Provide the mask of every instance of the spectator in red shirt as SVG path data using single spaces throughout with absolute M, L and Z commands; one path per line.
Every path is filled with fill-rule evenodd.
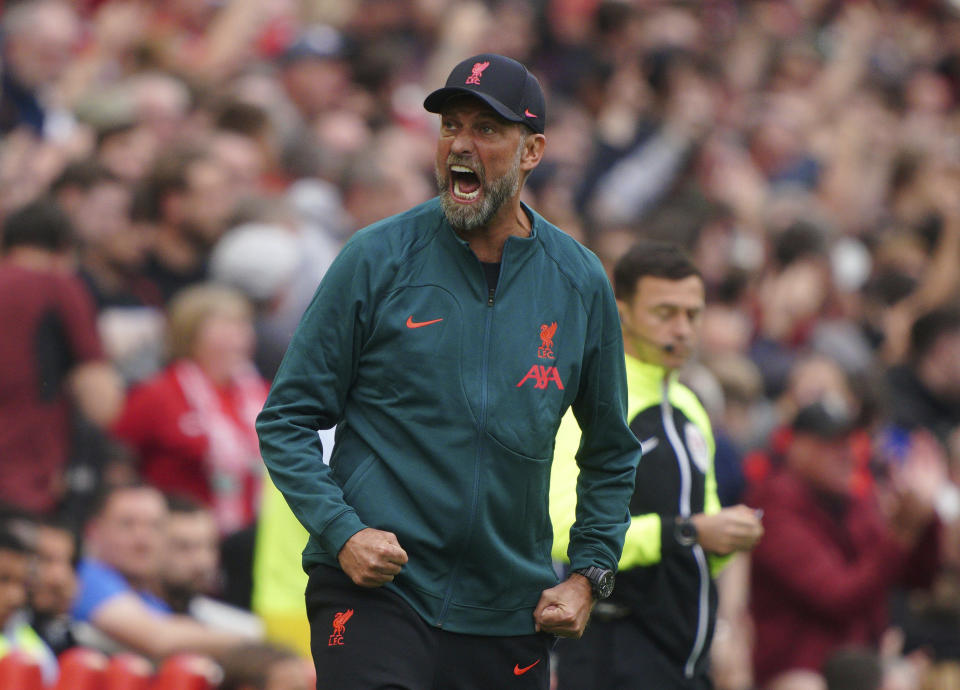
M 245 298 L 227 287 L 205 284 L 186 289 L 175 297 L 169 308 L 168 337 L 172 363 L 161 373 L 132 390 L 121 416 L 113 428 L 115 435 L 139 453 L 143 477 L 151 484 L 168 493 L 190 495 L 213 509 L 222 536 L 252 525 L 263 472 L 254 421 L 266 398 L 267 385 L 252 364 L 254 341 L 251 309 Z
M 895 585 L 922 586 L 929 584 L 938 563 L 938 525 L 934 513 L 933 498 L 944 476 L 933 438 L 915 437 L 912 450 L 901 467 L 893 469 L 891 486 L 879 488 L 884 500 L 874 491 L 862 495 L 850 490 L 855 466 L 850 442 L 855 426 L 852 416 L 838 402 L 817 402 L 800 409 L 792 424 L 792 436 L 781 466 L 751 490 L 747 503 L 763 510 L 766 535 L 753 553 L 751 579 L 751 607 L 756 630 L 754 655 L 755 675 L 758 687 L 771 687 L 782 673 L 804 669 L 818 672 L 831 653 L 846 645 L 876 646 L 887 624 L 887 600 Z
M 10 214 L 4 223 L 0 250 L 0 345 L 0 501 L 35 512 L 49 514 L 56 509 L 64 491 L 63 471 L 70 455 L 71 414 L 74 406 L 86 419 L 102 427 L 110 423 L 121 407 L 123 398 L 122 383 L 112 366 L 104 359 L 95 324 L 94 307 L 86 289 L 73 272 L 71 262 L 74 240 L 71 223 L 59 207 L 46 199 L 31 203 Z

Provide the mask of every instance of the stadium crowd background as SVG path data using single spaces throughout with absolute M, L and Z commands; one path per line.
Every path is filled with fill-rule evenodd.
M 173 496 L 187 495 L 209 509 L 221 547 L 219 577 L 195 588 L 246 609 L 269 580 L 298 569 L 257 552 L 258 519 L 277 496 L 264 490 L 250 418 L 317 283 L 342 243 L 357 229 L 433 196 L 435 117 L 422 110 L 422 99 L 460 58 L 496 51 L 522 61 L 538 75 L 548 94 L 547 152 L 524 192 L 531 206 L 592 248 L 609 265 L 640 236 L 676 241 L 690 251 L 704 274 L 708 295 L 699 361 L 683 374 L 709 410 L 718 435 L 717 470 L 722 500 L 732 505 L 777 462 L 795 410 L 816 400 L 841 404 L 856 414 L 867 445 L 858 491 L 881 491 L 924 448 L 912 485 L 934 503 L 944 530 L 934 584 L 919 594 L 889 588 L 892 627 L 879 647 L 847 653 L 845 668 L 881 669 L 885 688 L 955 688 L 960 680 L 960 311 L 960 4 L 949 0 L 882 1 L 790 0 L 663 2 L 652 0 L 157 0 L 4 0 L 0 106 L 0 208 L 6 253 L 38 244 L 31 234 L 66 215 L 76 240 L 47 238 L 45 269 L 57 274 L 64 323 L 45 334 L 61 374 L 52 390 L 5 385 L 28 367 L 10 343 L 39 288 L 19 288 L 9 262 L 0 264 L 0 442 L 0 494 L 14 532 L 36 535 L 26 524 L 85 526 L 106 518 L 102 490 L 141 479 Z M 753 688 L 747 563 L 740 563 L 721 579 L 721 618 L 714 649 L 716 686 L 728 690 Z M 277 614 L 261 601 L 268 638 L 306 653 L 294 610 Z M 819 677 L 805 677 L 781 687 L 818 687 Z M 141 648 L 146 657 L 167 654 L 171 648 Z

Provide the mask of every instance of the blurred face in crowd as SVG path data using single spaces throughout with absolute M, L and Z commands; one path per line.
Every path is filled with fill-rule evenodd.
M 348 65 L 343 60 L 332 58 L 305 58 L 293 62 L 285 67 L 281 76 L 287 94 L 305 119 L 312 120 L 335 105 L 342 102 L 350 87 L 350 73 Z
M 960 332 L 949 332 L 939 336 L 930 350 L 920 363 L 920 375 L 926 386 L 944 400 L 956 403 L 960 401 Z
M 75 198 L 67 200 L 66 207 L 84 244 L 87 248 L 112 267 L 123 270 L 137 269 L 142 263 L 147 249 L 147 236 L 139 227 L 134 227 L 130 220 L 131 192 L 124 183 L 108 181 L 96 185 L 86 192 L 79 192 Z
M 702 316 L 702 323 L 700 331 L 700 341 L 704 351 L 714 355 L 735 355 L 747 351 L 753 332 L 753 325 L 748 315 L 738 308 L 729 305 L 717 303 L 706 306 Z
M 216 242 L 225 229 L 227 219 L 234 209 L 235 197 L 227 172 L 219 162 L 212 158 L 198 160 L 190 166 L 187 175 L 188 188 L 181 197 L 181 223 L 186 230 L 205 245 L 209 246 Z
M 795 364 L 790 373 L 783 400 L 788 409 L 798 409 L 820 400 L 833 399 L 851 409 L 858 407 L 856 397 L 850 389 L 846 374 L 836 361 L 826 356 L 814 355 L 801 360 Z
M 797 433 L 787 453 L 787 465 L 798 475 L 818 490 L 837 496 L 846 496 L 849 492 L 853 471 L 853 459 L 848 435 L 831 438 L 823 438 L 814 434 L 804 433 Z
M 190 107 L 190 92 L 184 83 L 172 75 L 157 72 L 141 74 L 133 81 L 132 90 L 136 105 L 138 124 L 151 134 L 160 145 L 173 141 L 182 133 Z
M 120 183 L 106 182 L 96 185 L 83 195 L 71 216 L 83 240 L 96 242 L 100 239 L 122 233 L 127 229 L 130 209 L 131 195 L 126 186 Z
M 0 549 L 0 626 L 5 625 L 11 615 L 26 604 L 26 592 L 30 563 L 30 556 L 25 553 L 7 549 Z
M 526 146 L 525 127 L 504 120 L 478 99 L 467 97 L 452 99 L 441 115 L 441 130 L 437 148 L 436 177 L 442 205 L 449 222 L 458 230 L 472 231 L 488 226 L 506 202 L 519 193 L 521 181 L 521 170 L 533 169 L 524 165 L 524 153 Z
M 219 131 L 210 136 L 209 149 L 212 156 L 219 161 L 227 175 L 230 187 L 240 196 L 256 196 L 260 180 L 268 165 L 262 151 L 254 139 L 227 131 Z
M 73 535 L 67 530 L 42 524 L 37 530 L 35 543 L 36 563 L 34 575 L 30 582 L 31 608 L 40 613 L 50 615 L 61 615 L 69 612 L 76 590 L 76 577 L 74 567 L 76 543 Z
M 167 521 L 164 553 L 161 576 L 165 587 L 172 588 L 191 595 L 210 591 L 215 582 L 219 556 L 219 544 L 217 526 L 211 513 L 205 509 L 192 512 L 171 512 Z
M 165 499 L 159 491 L 148 486 L 117 489 L 108 499 L 99 516 L 94 519 L 89 539 L 89 543 L 95 557 L 113 567 L 130 579 L 138 583 L 151 582 L 158 576 L 165 538 L 165 527 L 168 514 Z
M 117 176 L 129 183 L 136 183 L 145 176 L 158 150 L 158 139 L 146 126 L 136 126 L 118 130 L 101 138 L 97 153 L 98 160 Z
M 7 66 L 21 83 L 30 88 L 35 89 L 52 84 L 61 76 L 71 60 L 80 36 L 80 26 L 74 11 L 68 3 L 44 0 L 16 10 L 18 14 L 5 27 L 8 31 L 7 44 L 5 55 Z
M 625 350 L 629 354 L 643 361 L 670 369 L 681 368 L 695 352 L 698 342 L 700 326 L 705 305 L 705 292 L 702 280 L 695 274 L 679 280 L 673 280 L 647 275 L 638 279 L 636 291 L 630 301 L 618 300 Z
M 198 330 L 192 347 L 193 359 L 215 380 L 228 378 L 251 361 L 255 344 L 255 334 L 249 313 L 245 310 L 224 307 L 209 314 Z

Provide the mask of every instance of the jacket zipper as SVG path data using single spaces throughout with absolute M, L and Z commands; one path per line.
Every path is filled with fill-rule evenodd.
M 681 490 L 679 504 L 679 514 L 687 519 L 691 514 L 691 501 L 692 481 L 689 456 L 676 428 L 672 407 L 669 401 L 669 375 L 664 377 L 662 386 L 661 411 L 662 421 L 666 435 L 675 452 L 681 475 Z M 705 554 L 700 544 L 695 544 L 692 549 L 699 573 L 698 616 L 696 635 L 693 646 L 684 667 L 685 678 L 693 678 L 696 665 L 703 653 L 707 635 L 709 604 L 709 573 Z
M 453 591 L 461 567 L 465 557 L 477 516 L 479 497 L 479 488 L 483 441 L 485 433 L 487 406 L 487 389 L 489 344 L 494 301 L 495 289 L 491 287 L 488 291 L 486 320 L 484 329 L 481 368 L 481 393 L 480 416 L 477 432 L 477 448 L 475 460 L 473 490 L 469 520 L 466 532 L 462 543 L 462 547 L 451 572 L 449 581 L 436 625 L 441 629 L 444 625 L 452 599 Z

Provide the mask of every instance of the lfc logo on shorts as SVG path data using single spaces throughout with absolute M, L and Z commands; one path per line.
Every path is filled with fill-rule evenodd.
M 352 608 L 345 611 L 336 613 L 333 619 L 333 632 L 329 637 L 328 646 L 344 646 L 344 634 L 346 624 L 355 611 Z

